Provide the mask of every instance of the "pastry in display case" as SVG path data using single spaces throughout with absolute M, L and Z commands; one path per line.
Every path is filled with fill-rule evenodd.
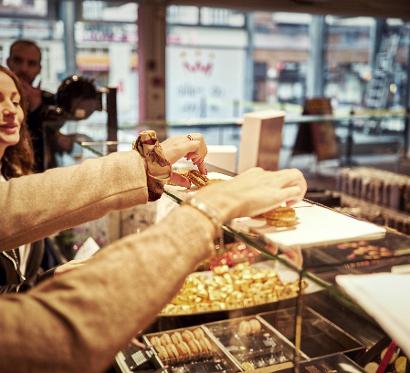
M 239 367 L 235 363 L 228 355 L 224 353 L 211 337 L 206 333 L 202 327 L 188 328 L 144 335 L 143 339 L 148 346 L 154 349 L 160 363 L 161 367 L 166 367 L 170 373 L 183 373 L 187 372 L 200 373 L 222 372 L 226 373 L 231 372 L 237 372 Z
M 289 342 L 262 319 L 256 317 L 239 318 L 208 324 L 205 326 L 217 339 L 223 346 L 239 363 L 243 371 L 257 371 L 263 368 L 269 367 L 269 372 L 285 369 L 293 366 L 294 351 L 293 347 Z
M 309 358 L 313 358 L 341 352 L 346 353 L 352 356 L 364 351 L 364 347 L 354 338 L 337 326 L 312 309 L 305 306 L 302 311 L 301 350 L 302 353 L 306 354 Z M 294 342 L 295 329 L 295 322 L 296 312 L 295 308 L 288 308 L 260 314 L 263 319 L 271 325 L 292 342 Z

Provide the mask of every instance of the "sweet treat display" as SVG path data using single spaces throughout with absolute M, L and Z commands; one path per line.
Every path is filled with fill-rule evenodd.
M 214 268 L 211 275 L 209 273 L 201 275 L 197 274 L 192 274 L 188 276 L 182 288 L 172 301 L 161 312 L 162 315 L 176 315 L 225 310 L 249 307 L 261 304 L 273 302 L 284 299 L 294 297 L 298 294 L 298 281 L 283 283 L 274 269 L 267 267 L 260 268 L 246 263 L 241 263 L 234 267 L 222 266 Z M 303 282 L 303 288 L 307 286 L 306 282 Z
M 298 222 L 296 215 L 295 209 L 288 207 L 280 207 L 273 209 L 262 214 L 261 216 L 266 219 L 267 224 L 271 226 L 278 227 L 291 227 L 295 226 Z
M 253 371 L 259 368 L 272 367 L 272 371 L 288 368 L 292 367 L 293 349 L 289 344 L 276 334 L 274 330 L 256 317 L 244 319 L 234 319 L 205 325 L 210 331 L 238 362 L 244 371 Z
M 347 259 L 352 260 L 357 258 L 370 259 L 379 259 L 383 257 L 390 257 L 395 254 L 389 249 L 385 247 L 372 244 L 366 241 L 355 241 L 357 242 L 343 243 L 336 246 L 342 250 L 351 250 L 351 253 L 346 256 Z
M 163 366 L 167 367 L 167 372 L 173 373 L 196 372 L 200 373 L 213 372 L 237 372 L 238 369 L 233 362 L 229 360 L 219 348 L 214 344 L 201 327 L 197 328 L 166 332 L 161 334 L 156 334 L 146 335 L 143 337 L 146 343 L 154 348 Z
M 338 189 L 342 192 L 341 197 L 342 206 L 359 209 L 359 212 L 357 216 L 361 216 L 378 224 L 384 224 L 406 234 L 410 234 L 410 222 L 408 216 L 410 209 L 410 177 L 407 175 L 390 172 L 382 170 L 363 167 L 350 168 L 342 169 L 338 178 Z

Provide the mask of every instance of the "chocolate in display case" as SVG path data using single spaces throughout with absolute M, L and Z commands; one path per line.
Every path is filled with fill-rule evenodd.
M 264 261 L 251 265 L 247 262 L 241 263 L 231 268 L 225 265 L 216 267 L 212 271 L 192 273 L 188 276 L 179 292 L 161 312 L 159 317 L 169 317 L 182 316 L 238 310 L 246 308 L 250 309 L 297 297 L 299 289 L 298 276 L 292 271 L 271 261 Z M 301 281 L 302 291 L 309 293 L 319 290 L 317 285 L 308 280 Z
M 301 314 L 302 318 L 301 343 L 300 349 L 307 357 L 312 358 L 333 354 L 341 352 L 354 356 L 363 351 L 364 347 L 354 338 L 348 334 L 339 327 L 331 322 L 309 307 L 304 307 Z M 262 318 L 292 342 L 294 343 L 296 310 L 295 308 L 287 308 L 279 310 L 260 314 Z
M 340 266 L 351 263 L 368 263 L 362 266 L 363 270 L 368 266 L 374 265 L 390 259 L 394 259 L 398 260 L 402 259 L 410 261 L 410 240 L 408 236 L 397 232 L 387 231 L 383 237 L 374 239 L 366 239 L 354 240 L 312 248 L 302 251 L 303 259 L 303 267 L 306 269 L 314 269 L 324 267 Z
M 238 318 L 204 325 L 210 332 L 239 363 L 243 371 L 267 371 L 271 372 L 293 367 L 294 351 L 293 345 L 263 320 L 256 316 L 254 317 Z M 262 368 L 270 368 L 267 370 Z

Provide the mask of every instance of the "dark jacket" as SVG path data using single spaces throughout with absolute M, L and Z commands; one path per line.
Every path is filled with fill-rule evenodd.
M 15 260 L 15 255 L 19 255 L 17 249 L 14 254 L 10 251 L 6 251 L 0 252 L 0 293 L 18 292 L 27 290 L 36 284 L 42 277 L 44 273 L 41 267 L 41 263 L 44 255 L 44 245 L 43 241 L 37 241 L 31 245 L 31 249 L 27 261 L 26 273 L 23 277 L 16 269 L 19 265 L 18 261 Z

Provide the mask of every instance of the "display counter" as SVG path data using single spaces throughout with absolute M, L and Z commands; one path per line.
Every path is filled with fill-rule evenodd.
M 389 271 L 410 264 L 410 238 L 387 228 L 381 228 L 332 210 L 311 201 L 304 201 L 302 207 L 307 211 L 317 211 L 335 217 L 335 222 L 346 222 L 308 240 L 300 229 L 285 230 L 290 235 L 302 237 L 305 241 L 289 241 L 287 236 L 265 231 L 258 226 L 244 229 L 243 221 L 223 225 L 223 240 L 216 243 L 220 250 L 217 258 L 213 258 L 188 277 L 179 294 L 161 312 L 154 323 L 138 336 L 139 340 L 117 354 L 115 365 L 119 372 L 237 372 L 244 371 L 267 372 L 361 372 L 364 368 L 369 372 L 381 372 L 380 367 L 386 365 L 385 372 L 408 372 L 410 367 L 402 350 L 395 346 L 391 359 L 386 363 L 384 357 L 393 350 L 391 340 L 374 320 L 336 285 L 335 276 L 342 274 L 359 274 Z M 171 208 L 182 201 L 185 193 L 193 193 L 167 187 L 164 198 Z M 351 237 L 340 235 L 348 224 L 360 230 Z M 299 226 L 306 224 L 307 217 L 295 208 Z M 333 218 L 326 221 L 315 215 L 318 226 L 327 226 Z

